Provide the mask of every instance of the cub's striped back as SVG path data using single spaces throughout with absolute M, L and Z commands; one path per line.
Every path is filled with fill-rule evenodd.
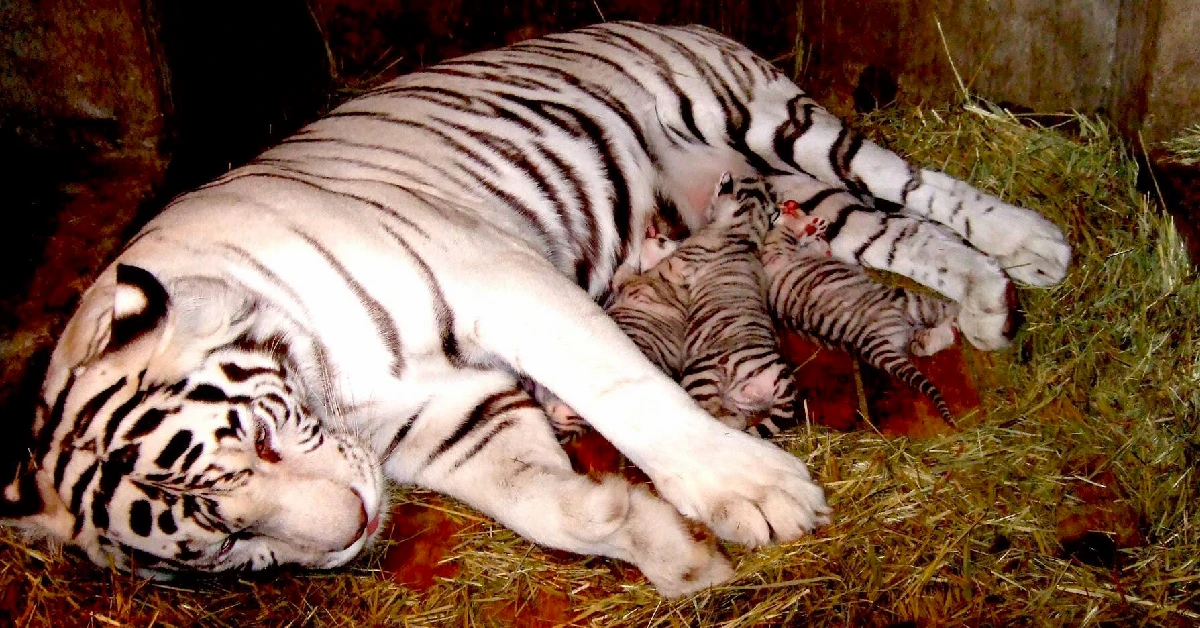
M 763 260 L 769 282 L 769 303 L 777 319 L 783 327 L 831 347 L 846 350 L 930 397 L 944 419 L 953 426 L 954 417 L 939 390 L 915 366 L 907 354 L 930 355 L 952 344 L 955 338 L 953 326 L 958 307 L 943 299 L 881 284 L 871 279 L 862 267 L 832 258 L 828 242 L 824 238 L 828 223 L 820 217 L 804 216 L 798 213 L 783 213 L 767 237 L 763 251 Z
M 684 242 L 669 260 L 687 292 L 688 310 L 681 384 L 705 410 L 728 425 L 767 436 L 795 423 L 796 395 L 791 366 L 779 355 L 777 337 L 766 303 L 766 279 L 758 252 L 769 227 L 773 208 L 765 181 L 757 176 L 734 179 L 727 173 L 721 178 L 708 209 L 711 224 Z

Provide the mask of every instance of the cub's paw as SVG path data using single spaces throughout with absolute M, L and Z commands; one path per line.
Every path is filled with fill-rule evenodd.
M 934 327 L 917 330 L 913 335 L 909 345 L 910 353 L 917 356 L 931 356 L 953 345 L 956 338 L 952 321 L 947 321 Z
M 831 510 L 826 504 L 822 488 L 813 482 L 804 462 L 772 444 L 713 422 L 697 427 L 696 433 L 682 435 L 677 442 L 687 444 L 657 457 L 646 469 L 661 494 L 686 516 L 704 523 L 721 538 L 754 547 L 768 543 L 793 540 L 816 527 L 828 523 Z

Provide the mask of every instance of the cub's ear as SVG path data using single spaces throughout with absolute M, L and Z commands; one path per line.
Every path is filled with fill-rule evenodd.
M 733 192 L 733 178 L 731 172 L 724 172 L 716 185 L 715 196 L 728 195 Z

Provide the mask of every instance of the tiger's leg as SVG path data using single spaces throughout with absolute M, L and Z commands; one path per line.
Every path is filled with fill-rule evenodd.
M 793 539 L 829 519 L 822 489 L 813 483 L 804 462 L 773 445 L 718 423 L 701 411 L 682 389 L 646 359 L 608 316 L 577 286 L 542 259 L 532 254 L 493 255 L 486 267 L 461 267 L 453 280 L 442 283 L 456 312 L 455 326 L 464 343 L 523 372 L 549 388 L 580 413 L 604 437 L 651 478 L 660 494 L 684 515 L 707 524 L 720 537 L 750 545 Z M 488 279 L 505 276 L 506 284 Z
M 543 412 L 508 373 L 499 371 L 466 371 L 444 395 L 437 396 L 425 407 L 395 452 L 385 462 L 385 472 L 401 481 L 412 482 L 455 497 L 475 507 L 526 538 L 542 545 L 583 554 L 608 556 L 634 563 L 664 595 L 673 596 L 693 592 L 728 580 L 734 572 L 714 541 L 697 539 L 690 525 L 667 503 L 618 476 L 593 478 L 573 472 L 566 455 L 553 437 Z
M 900 157 L 846 129 L 841 122 L 813 102 L 791 82 L 781 78 L 755 93 L 755 99 L 748 103 L 750 126 L 745 137 L 747 145 L 773 169 L 807 175 L 854 192 L 860 198 L 873 197 L 899 204 L 911 218 L 899 224 L 893 215 L 874 213 L 859 205 L 845 205 L 846 211 L 831 219 L 830 241 L 847 258 L 860 259 L 856 250 L 873 244 L 886 251 L 893 241 L 917 239 L 917 246 L 895 247 L 894 254 L 860 258 L 862 262 L 882 269 L 898 272 L 932 287 L 937 286 L 916 274 L 942 276 L 946 282 L 959 284 L 962 295 L 947 294 L 963 303 L 962 330 L 971 342 L 984 350 L 1006 347 L 1016 326 L 1006 316 L 1015 295 L 1008 283 L 1008 277 L 1034 285 L 1054 285 L 1066 275 L 1071 250 L 1059 228 L 1036 213 L 1001 201 L 943 173 L 915 168 Z M 916 226 L 912 217 L 948 228 L 970 245 L 949 246 L 956 237 L 948 233 L 930 237 L 931 230 Z
M 748 103 L 752 122 L 746 139 L 752 150 L 780 169 L 804 173 L 831 184 L 842 186 L 861 196 L 865 194 L 900 205 L 913 214 L 946 225 L 980 251 L 996 259 L 1012 278 L 1031 285 L 1053 285 L 1065 276 L 1072 252 L 1060 228 L 1037 213 L 1005 202 L 941 172 L 916 168 L 899 156 L 847 129 L 841 121 L 814 103 L 794 84 L 782 78 L 755 92 L 756 98 Z
M 982 349 L 995 349 L 1007 346 L 1017 327 L 1018 316 L 1015 289 L 998 262 L 967 244 L 943 225 L 900 212 L 887 213 L 866 208 L 850 193 L 804 175 L 788 175 L 771 177 L 773 193 L 782 199 L 797 200 L 804 211 L 829 221 L 827 236 L 834 256 L 844 261 L 887 270 L 909 277 L 958 302 L 961 306 L 959 325 L 962 332 L 974 345 Z

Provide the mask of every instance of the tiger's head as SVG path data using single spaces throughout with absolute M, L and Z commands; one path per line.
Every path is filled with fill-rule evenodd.
M 723 174 L 716 185 L 705 215 L 710 224 L 728 226 L 743 231 L 754 242 L 761 244 L 777 213 L 777 209 L 771 199 L 766 180 L 758 175 L 735 178 L 728 172 Z
M 80 547 L 94 562 L 158 577 L 176 573 L 263 569 L 281 564 L 324 569 L 346 563 L 370 541 L 378 529 L 382 502 L 382 482 L 376 457 L 349 434 L 341 433 L 301 383 L 302 374 L 285 335 L 260 335 L 272 323 L 270 310 L 238 291 L 212 279 L 190 279 L 163 285 L 150 273 L 136 266 L 116 265 L 88 291 L 53 353 L 33 425 L 33 446 L 12 481 L 3 487 L 0 515 L 36 536 Z

